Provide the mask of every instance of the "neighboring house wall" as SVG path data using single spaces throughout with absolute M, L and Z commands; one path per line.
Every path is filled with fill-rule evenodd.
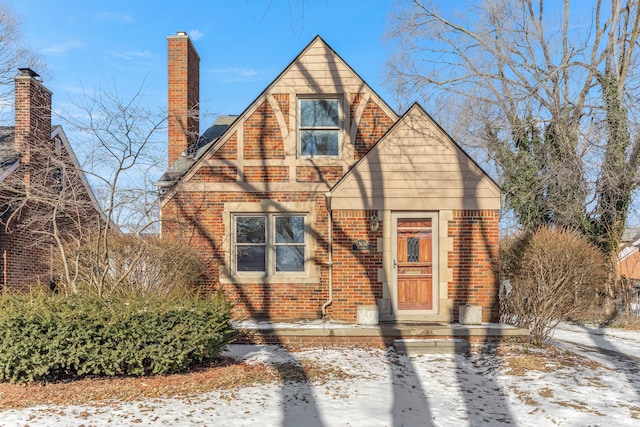
M 164 189 L 162 212 L 163 235 L 177 238 L 198 249 L 211 268 L 207 287 L 224 289 L 236 305 L 236 316 L 275 319 L 316 319 L 324 316 L 335 320 L 355 322 L 359 305 L 380 305 L 382 320 L 421 320 L 449 322 L 455 319 L 458 304 L 481 304 L 485 321 L 497 320 L 497 291 L 493 269 L 497 261 L 500 189 L 420 107 L 414 106 L 400 119 L 320 37 L 315 39 L 200 157 L 195 156 L 193 165 Z M 242 228 L 258 214 L 265 218 L 267 240 L 273 239 L 280 215 L 305 217 L 305 267 L 303 272 L 250 274 L 237 271 L 237 253 L 266 250 L 268 260 L 281 249 L 276 240 L 264 244 L 237 240 Z M 300 111 L 303 101 L 315 99 L 336 100 L 339 106 L 340 147 L 336 156 L 305 155 L 299 139 L 306 130 Z M 169 134 L 169 152 L 180 150 L 183 142 Z M 429 281 L 429 295 L 421 295 L 420 279 Z M 173 39 L 169 38 L 169 58 L 175 58 Z M 175 89 L 170 85 L 170 100 Z
M 15 77 L 15 127 L 3 129 L 3 137 L 1 142 L 2 170 L 0 181 L 0 263 L 2 270 L 1 287 L 26 290 L 37 284 L 50 285 L 52 280 L 52 260 L 56 249 L 53 233 L 65 241 L 68 237 L 81 238 L 83 230 L 92 230 L 99 219 L 98 204 L 81 170 L 65 134 L 60 126 L 51 126 L 52 94 L 42 83 L 36 73 L 29 69 L 20 69 L 21 74 Z
M 29 166 L 32 162 L 37 163 L 42 162 L 38 155 L 42 146 L 51 140 L 51 108 L 52 93 L 37 79 L 37 75 L 26 70 L 21 70 L 21 74 L 15 77 L 15 122 L 13 148 L 18 155 L 20 164 L 5 181 L 18 177 L 23 181 L 26 189 L 30 184 L 32 179 L 40 179 L 36 176 L 32 176 L 32 170 Z M 37 283 L 50 284 L 50 262 L 51 254 L 49 246 L 36 243 L 32 235 L 19 230 L 30 213 L 26 208 L 10 225 L 5 222 L 13 212 L 4 212 L 0 237 L 0 247 L 2 251 L 3 278 L 1 285 L 17 289 L 27 289 Z M 4 194 L 8 197 L 16 197 L 8 195 L 6 188 Z
M 635 247 L 631 252 L 624 257 L 618 264 L 618 278 L 625 277 L 629 280 L 637 282 L 633 284 L 640 286 L 640 251 Z
M 52 253 L 49 245 L 35 242 L 32 235 L 23 232 L 7 231 L 3 225 L 0 234 L 0 249 L 2 268 L 2 288 L 18 290 L 28 290 L 37 284 L 50 284 L 50 261 Z M 15 228 L 19 228 L 21 220 L 19 217 L 14 223 Z

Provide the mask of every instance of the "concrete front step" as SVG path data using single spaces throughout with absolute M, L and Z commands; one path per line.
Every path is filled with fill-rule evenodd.
M 393 341 L 393 346 L 396 352 L 400 354 L 412 355 L 427 354 L 459 354 L 468 353 L 470 350 L 470 344 L 468 340 L 460 339 L 397 339 Z
M 446 341 L 452 341 L 454 349 L 450 353 L 455 351 L 464 352 L 470 346 L 472 351 L 487 344 L 526 340 L 529 334 L 528 330 L 502 324 L 490 323 L 479 325 L 439 324 L 425 322 L 383 323 L 373 326 L 366 326 L 325 322 L 319 321 L 281 322 L 259 322 L 255 321 L 235 322 L 234 326 L 240 334 L 236 342 L 248 344 L 273 344 L 292 349 L 318 347 L 365 347 L 385 349 L 394 345 L 394 341 L 399 340 L 409 341 L 414 340 L 443 343 L 437 345 L 431 344 L 443 352 L 446 347 Z

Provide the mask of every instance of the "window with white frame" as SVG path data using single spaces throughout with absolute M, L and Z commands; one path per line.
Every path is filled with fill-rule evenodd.
M 246 273 L 263 273 L 270 276 L 280 274 L 305 272 L 305 264 L 306 241 L 305 234 L 305 215 L 259 214 L 234 215 L 234 227 L 235 231 L 232 244 L 235 272 L 239 274 Z
M 333 98 L 311 99 L 301 98 L 299 101 L 299 150 L 300 156 L 338 156 L 340 148 L 340 103 L 338 98 Z

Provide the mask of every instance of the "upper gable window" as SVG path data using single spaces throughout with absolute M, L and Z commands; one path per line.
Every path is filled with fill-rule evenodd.
M 299 152 L 301 156 L 338 156 L 340 144 L 340 103 L 338 98 L 325 98 L 321 99 L 299 99 Z

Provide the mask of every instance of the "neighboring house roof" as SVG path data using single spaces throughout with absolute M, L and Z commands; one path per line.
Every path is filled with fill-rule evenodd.
M 77 158 L 73 149 L 61 125 L 53 125 L 51 139 L 59 138 L 64 146 L 73 166 L 80 171 L 79 175 L 86 192 L 98 212 L 101 212 L 101 208 L 96 196 L 91 186 L 88 181 L 80 163 Z M 101 214 L 106 217 L 105 213 Z
M 639 239 L 640 239 L 640 228 L 636 227 L 631 227 L 629 228 L 625 228 L 621 240 L 621 245 L 625 246 Z
M 627 244 L 623 249 L 619 251 L 618 256 L 618 258 L 619 262 L 623 260 L 631 255 L 635 252 L 639 250 L 640 246 L 640 238 L 636 240 Z
M 313 39 L 283 70 L 249 105 L 239 116 L 222 116 L 223 120 L 230 120 L 224 129 L 220 127 L 221 134 L 211 131 L 216 138 L 206 143 L 202 143 L 198 142 L 198 148 L 192 159 L 182 159 L 189 156 L 183 156 L 174 163 L 169 169 L 155 184 L 157 187 L 169 187 L 177 183 L 183 179 L 188 179 L 189 172 L 193 171 L 205 157 L 205 154 L 212 153 L 219 148 L 218 142 L 223 142 L 227 132 L 231 132 L 235 121 L 252 111 L 272 88 L 276 86 L 281 79 L 297 65 L 300 65 L 302 59 L 309 50 L 318 43 L 324 47 L 328 48 L 332 56 L 346 69 L 351 73 L 376 96 L 377 100 L 386 110 L 392 119 L 397 120 L 398 115 L 364 80 L 322 37 L 316 35 Z M 308 84 L 315 87 L 319 84 L 310 80 Z M 208 131 L 215 127 L 215 124 L 205 132 L 200 139 L 203 139 Z M 301 74 L 305 75 L 305 70 L 303 69 Z M 301 65 L 299 68 L 305 68 Z
M 430 210 L 453 209 L 500 209 L 501 191 L 499 186 L 428 114 L 419 104 L 415 103 L 331 190 L 333 209 L 415 209 Z
M 14 126 L 2 126 L 0 129 L 0 182 L 8 176 L 20 166 L 20 154 L 15 150 L 14 139 Z M 59 139 L 64 146 L 73 166 L 81 170 L 81 166 L 61 125 L 53 125 L 51 132 L 51 140 Z M 80 178 L 87 193 L 92 202 L 98 211 L 100 211 L 100 205 L 84 173 L 80 173 Z
M 638 246 L 640 245 L 640 240 L 637 240 L 637 241 L 630 244 L 623 249 L 619 252 L 618 257 L 619 261 L 622 261 L 629 256 L 638 250 Z
M 225 115 L 223 116 L 218 116 L 211 127 L 210 127 L 201 135 L 191 153 L 183 152 L 181 156 L 159 179 L 155 185 L 162 187 L 171 185 L 188 171 L 218 140 L 231 125 L 239 116 L 235 115 Z
M 620 245 L 620 249 L 618 253 L 618 258 L 619 262 L 623 260 L 635 252 L 640 248 L 640 228 L 636 227 L 625 228 L 622 236 Z

